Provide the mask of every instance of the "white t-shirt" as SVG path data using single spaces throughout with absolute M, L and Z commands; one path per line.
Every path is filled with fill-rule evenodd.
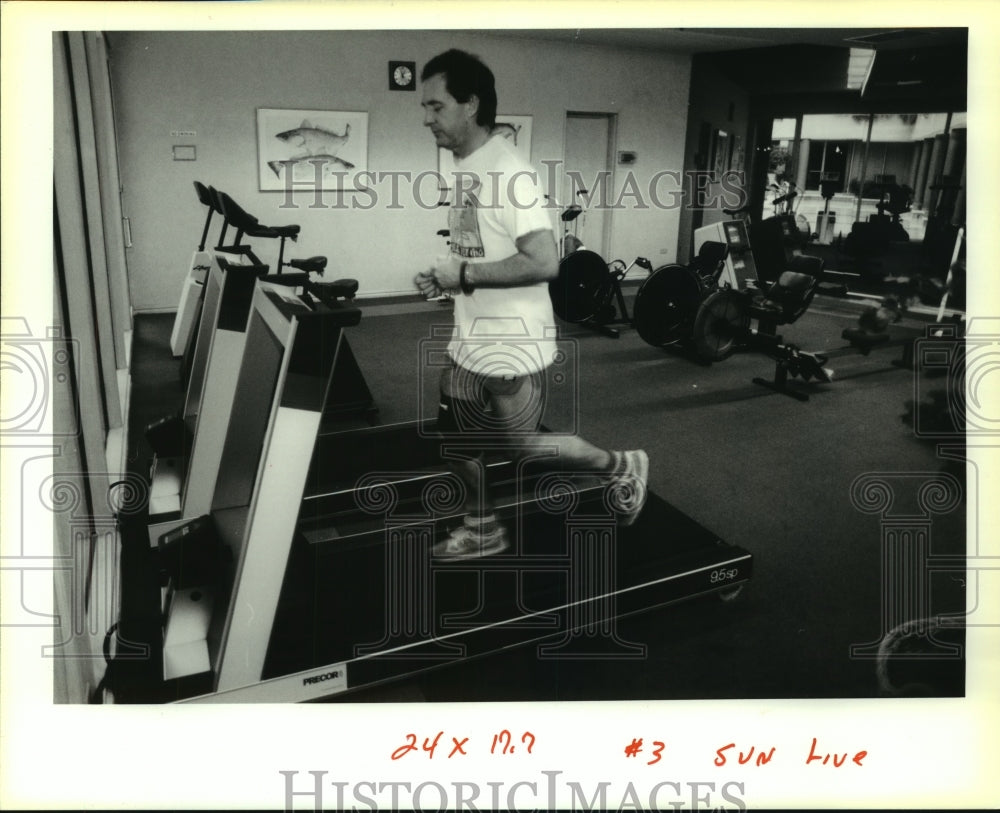
M 516 152 L 508 140 L 497 134 L 465 159 L 456 159 L 449 223 L 451 253 L 471 264 L 503 260 L 517 253 L 517 239 L 537 230 L 553 230 L 537 173 Z M 498 288 L 476 288 L 472 294 L 457 294 L 454 300 L 455 330 L 447 350 L 456 364 L 481 374 L 502 376 L 519 375 L 540 371 L 552 363 L 556 347 L 555 338 L 556 328 L 547 281 L 529 285 Z

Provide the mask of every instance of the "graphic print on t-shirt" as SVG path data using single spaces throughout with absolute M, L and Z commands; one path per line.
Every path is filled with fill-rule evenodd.
M 466 259 L 475 258 L 481 258 L 485 256 L 483 240 L 480 230 L 477 209 L 478 202 L 474 195 L 466 194 L 463 198 L 462 202 L 454 205 L 449 213 L 449 227 L 452 253 Z

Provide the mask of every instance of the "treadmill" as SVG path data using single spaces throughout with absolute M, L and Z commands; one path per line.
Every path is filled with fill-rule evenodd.
M 511 647 L 538 641 L 546 657 L 644 657 L 643 647 L 620 639 L 615 626 L 619 617 L 704 594 L 734 595 L 751 576 L 752 555 L 725 542 L 653 493 L 634 526 L 617 527 L 613 495 L 598 474 L 561 470 L 554 449 L 513 456 L 498 444 L 485 455 L 483 472 L 513 546 L 498 556 L 443 562 L 432 554 L 433 543 L 462 521 L 462 485 L 442 462 L 449 456 L 474 455 L 466 437 L 442 435 L 427 421 L 324 432 L 322 415 L 344 331 L 361 318 L 350 304 L 317 302 L 306 289 L 272 284 L 266 277 L 257 283 L 237 392 L 239 408 L 230 421 L 210 513 L 158 540 L 163 622 L 164 697 L 179 702 L 293 702 L 350 697 L 352 691 Z

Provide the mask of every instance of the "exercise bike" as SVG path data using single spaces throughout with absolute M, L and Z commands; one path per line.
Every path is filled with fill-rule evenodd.
M 802 400 L 808 400 L 808 396 L 787 387 L 788 377 L 831 381 L 831 374 L 824 366 L 827 360 L 824 356 L 803 351 L 791 344 L 786 344 L 777 332 L 778 326 L 793 323 L 807 310 L 821 282 L 823 262 L 820 258 L 799 255 L 792 264 L 794 268 L 783 271 L 774 283 L 760 287 L 751 284 L 741 290 L 719 282 L 729 250 L 729 245 L 715 242 L 702 243 L 697 259 L 688 266 L 670 265 L 659 268 L 640 287 L 635 302 L 635 327 L 641 338 L 656 347 L 682 346 L 691 351 L 698 360 L 705 364 L 721 361 L 738 351 L 760 352 L 776 362 L 774 380 L 754 378 L 755 383 Z
M 786 258 L 781 242 L 780 230 L 758 245 L 756 238 L 751 242 L 750 232 L 756 227 L 749 217 L 749 205 L 736 209 L 722 209 L 726 218 L 698 228 L 693 235 L 697 255 L 689 265 L 669 264 L 657 268 L 638 289 L 634 305 L 634 325 L 645 342 L 658 347 L 691 345 L 695 337 L 695 321 L 699 308 L 711 294 L 721 289 L 740 291 L 751 289 L 756 292 L 777 278 L 786 267 Z M 695 348 L 695 355 L 702 360 L 711 360 L 712 353 Z M 758 255 L 776 253 L 777 257 L 767 256 L 767 264 L 758 260 Z M 768 275 L 762 272 L 761 265 L 768 265 Z
M 690 265 L 670 264 L 657 267 L 638 288 L 633 307 L 633 324 L 641 338 L 654 347 L 665 347 L 686 344 L 694 335 L 694 324 L 700 305 L 714 292 L 720 289 L 720 278 L 726 270 L 725 262 L 730 253 L 726 243 L 707 241 L 702 244 L 694 261 Z
M 585 248 L 577 236 L 578 220 L 584 211 L 580 205 L 572 204 L 561 211 L 560 218 L 564 225 L 564 232 L 561 242 L 562 253 L 557 277 L 549 283 L 549 291 L 555 313 L 562 321 L 580 325 L 612 338 L 618 338 L 621 331 L 611 326 L 615 324 L 632 325 L 633 321 L 629 314 L 620 284 L 632 269 L 638 266 L 649 272 L 653 267 L 647 258 L 637 257 L 628 265 L 620 258 L 607 263 L 598 253 Z M 577 195 L 585 195 L 587 190 L 581 190 Z
M 808 219 L 797 211 L 801 201 L 796 184 L 790 180 L 784 193 L 774 198 L 771 202 L 773 208 L 772 217 L 788 223 L 786 235 L 797 241 L 800 247 L 819 237 L 810 230 Z

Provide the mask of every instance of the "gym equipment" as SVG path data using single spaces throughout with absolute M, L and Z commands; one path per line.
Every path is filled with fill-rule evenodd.
M 729 219 L 703 226 L 695 230 L 693 248 L 697 255 L 706 243 L 723 244 L 729 248 L 717 283 L 743 291 L 749 284 L 753 284 L 760 275 L 755 256 L 755 250 L 751 250 L 751 238 L 747 228 L 749 221 L 746 214 L 748 206 L 738 209 L 723 209 L 723 212 Z
M 798 207 L 801 202 L 795 181 L 785 181 L 781 187 L 773 184 L 771 188 L 780 193 L 771 200 L 772 210 L 772 217 L 763 220 L 777 219 L 785 221 L 791 224 L 787 232 L 801 242 L 796 243 L 796 248 L 801 248 L 815 236 L 810 232 L 808 221 L 805 216 L 797 213 Z
M 226 434 L 234 413 L 243 408 L 238 399 L 237 379 L 246 346 L 248 325 L 254 288 L 257 281 L 268 277 L 268 267 L 263 265 L 234 265 L 220 257 L 206 283 L 204 314 L 197 344 L 192 375 L 181 414 L 161 420 L 147 429 L 146 435 L 154 452 L 150 476 L 149 534 L 151 540 L 192 519 L 207 513 L 219 473 Z M 357 284 L 355 280 L 339 280 L 331 283 L 310 283 L 310 290 L 328 302 L 352 300 Z M 334 371 L 336 380 L 350 392 L 357 393 L 349 365 Z M 283 275 L 291 284 L 305 284 L 310 278 L 304 273 Z M 323 413 L 328 417 L 344 404 L 333 400 L 334 409 Z M 338 364 L 348 365 L 347 356 L 339 355 Z M 340 351 L 350 352 L 346 340 Z
M 226 217 L 226 222 L 238 229 L 234 244 L 242 246 L 242 237 L 273 239 L 279 239 L 279 250 L 276 271 L 280 275 L 287 266 L 304 273 L 316 273 L 323 276 L 327 263 L 327 258 L 323 256 L 316 256 L 305 259 L 296 259 L 284 260 L 284 255 L 286 240 L 296 241 L 300 232 L 300 225 L 265 226 L 241 207 L 226 193 L 218 192 L 219 207 Z M 347 280 L 337 280 L 337 284 L 344 284 Z
M 209 228 L 216 209 L 208 188 L 195 180 L 194 185 L 198 199 L 207 209 L 207 215 L 199 244 L 192 258 L 189 271 L 184 283 L 170 338 L 170 347 L 173 356 L 178 357 L 183 355 L 192 337 L 197 321 L 204 282 L 212 264 L 212 257 L 205 249 Z
M 700 244 L 698 255 L 690 265 L 669 264 L 658 268 L 639 286 L 634 303 L 634 326 L 642 339 L 653 346 L 664 347 L 683 343 L 692 337 L 695 319 L 699 307 L 712 292 L 718 289 L 721 276 L 733 267 L 726 262 L 729 258 L 729 247 L 724 243 L 707 241 Z
M 197 327 L 181 367 L 187 373 L 184 404 L 181 413 L 164 418 L 146 428 L 146 437 L 152 449 L 150 511 L 151 534 L 157 535 L 206 512 L 218 472 L 222 443 L 235 402 L 236 376 L 243 353 L 254 283 L 270 271 L 243 240 L 244 236 L 280 239 L 279 265 L 297 268 L 299 276 L 313 272 L 322 274 L 327 260 L 323 257 L 284 261 L 284 240 L 298 235 L 299 226 L 265 227 L 236 204 L 230 196 L 212 187 L 200 187 L 199 192 L 224 219 L 219 245 L 213 250 L 217 261 L 200 287 L 202 295 Z M 327 416 L 330 421 L 361 414 L 371 421 L 378 412 L 348 346 L 336 371 L 345 399 L 329 403 Z M 320 286 L 325 295 L 353 299 L 358 287 L 357 280 L 342 279 Z M 236 229 L 233 245 L 223 245 L 230 225 Z
M 208 220 L 214 212 L 223 217 L 222 227 L 216 245 L 204 255 L 208 258 L 208 271 L 212 268 L 211 258 L 222 255 L 230 265 L 264 266 L 262 262 L 253 252 L 249 246 L 240 243 L 241 233 L 237 232 L 236 237 L 232 243 L 226 244 L 226 238 L 231 224 L 222 206 L 223 193 L 212 186 L 206 186 L 196 183 L 199 199 L 206 201 L 210 208 Z M 202 312 L 204 301 L 204 278 L 200 284 L 194 288 L 197 292 L 195 327 L 191 332 L 183 350 L 180 371 L 180 382 L 185 389 L 189 388 L 197 357 L 203 362 L 208 347 L 203 347 L 200 355 L 197 351 L 197 343 L 202 335 L 207 339 L 212 328 L 207 327 L 209 334 L 204 333 L 206 327 L 202 320 Z M 207 234 L 208 221 L 204 232 Z
M 579 248 L 560 260 L 558 276 L 549 283 L 549 291 L 555 313 L 563 321 L 584 326 L 611 338 L 619 338 L 620 332 L 612 324 L 632 324 L 621 288 L 621 282 L 636 265 L 650 272 L 652 266 L 648 259 L 638 256 L 628 267 L 620 258 L 607 263 L 595 252 Z
M 115 696 L 127 701 L 262 702 L 302 701 L 335 695 L 512 646 L 545 640 L 544 657 L 643 657 L 643 645 L 622 640 L 614 624 L 619 616 L 702 595 L 734 596 L 751 576 L 752 556 L 726 543 L 652 493 L 634 526 L 617 528 L 614 490 L 593 474 L 562 472 L 552 456 L 514 461 L 502 450 L 491 451 L 483 470 L 515 545 L 508 554 L 444 563 L 429 554 L 435 541 L 461 520 L 464 495 L 458 480 L 441 462 L 451 456 L 474 455 L 467 436 L 442 435 L 427 421 L 322 433 L 321 414 L 345 332 L 359 317 L 351 306 L 307 302 L 309 290 L 277 285 L 288 276 L 263 278 L 257 285 L 236 397 L 243 406 L 230 423 L 210 514 L 159 540 L 153 565 L 160 574 L 164 594 L 147 597 L 158 607 L 146 626 L 123 613 L 118 633 L 163 653 L 163 678 Z M 444 350 L 448 338 L 439 338 L 428 358 Z
M 827 356 L 804 351 L 791 343 L 785 343 L 777 331 L 778 326 L 793 323 L 806 311 L 819 285 L 823 262 L 817 258 L 808 258 L 808 265 L 800 264 L 801 271 L 785 271 L 775 284 L 758 293 L 721 289 L 710 295 L 700 307 L 694 323 L 693 343 L 700 358 L 707 362 L 720 361 L 737 351 L 749 351 L 764 354 L 775 361 L 774 379 L 754 378 L 754 383 L 807 402 L 809 395 L 787 387 L 789 378 L 830 382 L 832 373 L 825 367 Z M 757 322 L 757 328 L 750 327 L 755 318 Z
M 808 308 L 818 288 L 822 275 L 823 261 L 819 258 L 800 255 L 793 264 L 794 270 L 784 271 L 775 283 L 757 290 L 738 291 L 728 288 L 722 288 L 710 294 L 700 306 L 694 320 L 693 342 L 701 360 L 709 362 L 721 360 L 750 342 L 755 336 L 766 336 L 768 344 L 781 341 L 777 334 L 777 327 L 794 323 Z M 756 320 L 759 326 L 753 331 L 749 331 L 750 320 Z
M 370 423 L 375 423 L 378 418 L 378 408 L 346 338 L 338 355 L 337 386 L 331 389 L 331 398 L 324 412 L 325 419 L 331 421 L 360 416 Z M 301 274 L 315 273 L 323 276 L 327 263 L 327 257 L 317 256 L 304 259 L 284 260 L 285 240 L 297 240 L 300 229 L 299 225 L 276 226 L 265 226 L 241 207 L 229 195 L 219 192 L 219 204 L 229 223 L 237 229 L 236 243 L 242 245 L 243 237 L 280 240 L 276 274 L 281 275 L 285 267 L 291 267 Z M 348 301 L 353 299 L 359 287 L 357 280 L 344 278 L 330 282 L 328 290 L 336 290 Z M 246 251 L 253 255 L 248 246 Z
M 691 350 L 700 361 L 707 363 L 721 361 L 740 349 L 761 352 L 776 360 L 775 381 L 755 379 L 756 383 L 799 397 L 786 387 L 788 376 L 829 380 L 822 357 L 803 352 L 792 345 L 783 344 L 777 326 L 793 323 L 807 310 L 821 283 L 824 262 L 818 257 L 796 255 L 788 260 L 792 268 L 784 271 L 773 284 L 756 287 L 750 279 L 743 290 L 720 284 L 729 247 L 724 243 L 704 242 L 697 258 L 690 266 L 670 265 L 656 270 L 640 287 L 635 301 L 635 324 L 638 334 L 649 344 L 659 347 L 682 345 Z M 752 320 L 757 320 L 757 328 L 751 328 Z
M 282 521 L 297 514 L 299 493 L 322 417 L 327 388 L 341 347 L 342 329 L 361 320 L 358 309 L 327 297 L 305 275 L 286 276 L 280 286 L 270 284 L 282 276 L 263 277 L 253 291 L 253 308 L 246 328 L 245 351 L 237 368 L 234 400 L 238 403 L 219 442 L 219 476 L 208 491 L 210 513 L 154 539 L 160 551 L 164 597 L 164 678 L 173 678 L 203 670 L 211 663 L 222 679 L 235 667 L 221 657 L 231 636 L 234 640 L 233 654 L 257 602 L 267 603 L 268 576 L 248 569 L 245 554 L 251 549 L 264 555 L 250 561 L 263 566 L 287 541 L 280 532 Z M 236 579 L 238 574 L 255 597 L 212 593 L 218 579 Z M 290 294 L 287 283 L 298 283 L 300 294 Z M 210 547 L 209 566 L 205 566 L 206 546 Z M 230 568 L 234 564 L 240 568 L 236 575 Z M 205 581 L 206 573 L 217 581 Z M 217 625 L 208 629 L 211 618 Z
M 840 173 L 834 172 L 822 172 L 820 182 L 820 193 L 824 200 L 824 210 L 817 215 L 817 221 L 816 232 L 818 245 L 829 245 L 833 243 L 836 223 L 836 212 L 831 212 L 829 207 L 832 199 L 836 193 L 839 186 Z
M 216 478 L 221 439 L 234 404 L 235 373 L 241 358 L 254 281 L 269 270 L 242 240 L 246 230 L 260 232 L 255 220 L 240 210 L 225 193 L 195 181 L 197 196 L 209 209 L 202 235 L 203 250 L 213 214 L 220 213 L 224 219 L 217 246 L 196 256 L 208 264 L 203 276 L 191 279 L 184 302 L 185 313 L 192 317 L 181 365 L 181 379 L 186 394 L 182 411 L 147 426 L 146 437 L 152 449 L 150 509 L 156 523 L 175 523 L 204 512 L 204 502 Z M 230 225 L 237 227 L 234 243 L 225 244 Z M 320 262 L 310 261 L 309 267 L 322 273 L 325 258 Z
M 563 233 L 559 246 L 561 259 L 582 248 L 583 244 L 578 235 L 581 222 L 581 217 L 584 213 L 583 207 L 579 204 L 574 203 L 567 206 L 560 212 L 560 220 L 563 224 Z M 577 196 L 583 196 L 587 195 L 587 190 L 582 189 L 577 192 Z M 545 195 L 547 199 L 552 200 L 551 196 Z
M 792 182 L 786 182 L 785 186 L 786 190 L 781 194 L 774 197 L 771 201 L 773 216 L 785 215 L 793 213 L 793 203 L 798 196 L 796 185 Z M 775 191 L 781 191 L 780 187 L 774 185 Z
M 729 213 L 744 217 L 748 227 L 758 282 L 755 287 L 760 288 L 760 280 L 767 286 L 775 284 L 785 270 L 801 270 L 800 265 L 804 262 L 807 273 L 812 273 L 812 259 L 800 260 L 813 256 L 802 253 L 813 237 L 803 216 L 789 213 L 780 214 L 758 221 L 752 221 L 745 207 L 738 210 L 723 210 Z M 838 271 L 828 271 L 824 269 L 818 291 L 830 296 L 842 297 L 847 295 L 848 289 L 843 279 L 855 276 Z M 755 285 L 754 281 L 750 279 L 750 285 Z
M 190 270 L 186 278 L 171 333 L 170 344 L 172 355 L 183 357 L 182 372 L 182 382 L 187 382 L 197 329 L 200 322 L 205 281 L 212 267 L 213 257 L 221 253 L 225 255 L 231 264 L 261 265 L 259 259 L 254 256 L 248 247 L 239 245 L 240 234 L 232 245 L 226 245 L 225 241 L 230 221 L 221 205 L 222 193 L 195 180 L 194 185 L 197 197 L 207 210 L 206 218 L 199 244 L 192 259 Z M 211 250 L 205 250 L 212 218 L 216 213 L 223 217 L 223 223 L 217 243 Z
M 205 513 L 217 475 L 222 443 L 235 405 L 236 376 L 242 359 L 254 285 L 257 279 L 267 274 L 268 266 L 232 264 L 219 255 L 204 283 L 204 298 L 189 379 L 182 410 L 147 427 L 146 436 L 154 454 L 151 466 L 150 521 L 151 533 L 162 533 L 183 521 Z
M 693 246 L 697 253 L 706 242 L 724 243 L 729 249 L 724 268 L 718 280 L 719 284 L 739 290 L 758 288 L 760 280 L 769 285 L 774 283 L 783 271 L 788 270 L 790 258 L 796 256 L 809 241 L 810 235 L 800 229 L 797 217 L 791 213 L 780 213 L 760 221 L 753 220 L 749 214 L 749 205 L 734 209 L 723 208 L 722 212 L 728 219 L 703 226 L 695 230 Z M 792 198 L 798 193 L 790 192 Z
M 877 175 L 875 179 L 875 185 L 879 188 L 880 198 L 876 206 L 878 214 L 869 218 L 871 222 L 877 222 L 881 228 L 886 230 L 890 241 L 909 241 L 909 235 L 903 227 L 901 221 L 901 215 L 910 212 L 911 196 L 909 190 L 897 184 L 894 175 Z
M 965 235 L 965 228 L 959 228 L 957 234 L 945 282 L 945 291 L 941 299 L 937 314 L 937 321 L 942 322 L 949 298 L 958 284 L 964 286 L 964 262 L 961 266 L 959 262 L 964 243 Z M 962 298 L 964 307 L 964 291 Z M 957 280 L 960 275 L 961 279 Z
M 560 243 L 560 259 L 558 277 L 549 283 L 549 291 L 555 314 L 565 322 L 581 325 L 611 338 L 618 338 L 621 332 L 610 325 L 619 324 L 632 325 L 620 284 L 635 266 L 651 271 L 652 265 L 646 258 L 638 257 L 627 266 L 623 260 L 617 259 L 608 264 L 597 252 L 586 249 L 578 236 L 578 229 L 585 210 L 580 204 L 572 204 L 561 210 L 560 218 L 565 228 Z M 575 194 L 582 197 L 588 193 L 585 188 Z
M 871 189 L 880 193 L 877 205 L 877 214 L 870 215 L 867 222 L 855 222 L 846 238 L 840 242 L 840 248 L 855 263 L 862 274 L 876 272 L 881 264 L 881 258 L 893 242 L 908 242 L 910 238 L 901 223 L 900 216 L 910 210 L 910 193 L 908 189 L 897 184 L 894 175 L 879 175 L 874 178 Z
M 895 368 L 912 368 L 914 336 L 892 337 L 887 331 L 888 326 L 901 320 L 900 305 L 891 298 L 861 310 L 856 327 L 845 328 L 840 336 L 848 343 L 841 347 L 815 352 L 804 351 L 794 344 L 786 343 L 776 331 L 776 325 L 791 323 L 808 308 L 810 299 L 819 286 L 809 280 L 810 274 L 789 275 L 765 294 L 748 301 L 746 294 L 725 290 L 712 295 L 702 306 L 695 328 L 695 343 L 700 352 L 712 360 L 719 360 L 739 350 L 759 352 L 775 361 L 775 371 L 772 379 L 754 378 L 754 383 L 803 401 L 809 401 L 809 394 L 789 388 L 789 378 L 828 383 L 834 381 L 834 371 L 827 366 L 832 359 L 849 355 L 867 356 L 876 348 L 902 347 L 902 357 L 891 362 Z M 750 323 L 756 317 L 759 328 L 751 330 Z
M 723 302 L 746 302 L 747 314 L 763 321 L 765 332 L 772 332 L 776 324 L 787 324 L 798 318 L 808 305 L 822 280 L 823 259 L 796 253 L 786 258 L 780 246 L 780 270 L 772 281 L 757 275 L 756 245 L 752 252 L 743 219 L 710 224 L 697 231 L 698 257 L 688 266 L 673 264 L 660 267 L 640 286 L 635 303 L 635 327 L 645 342 L 660 347 L 693 343 L 702 361 L 713 361 L 722 359 L 730 350 L 721 333 L 717 334 L 732 313 L 732 308 L 721 306 Z M 742 334 L 741 319 L 730 328 L 734 339 Z M 723 234 L 726 242 L 701 239 L 709 234 Z M 732 292 L 733 296 L 712 297 L 721 291 Z M 699 311 L 706 306 L 708 310 L 699 320 Z M 725 210 L 730 215 L 739 214 L 740 210 Z

